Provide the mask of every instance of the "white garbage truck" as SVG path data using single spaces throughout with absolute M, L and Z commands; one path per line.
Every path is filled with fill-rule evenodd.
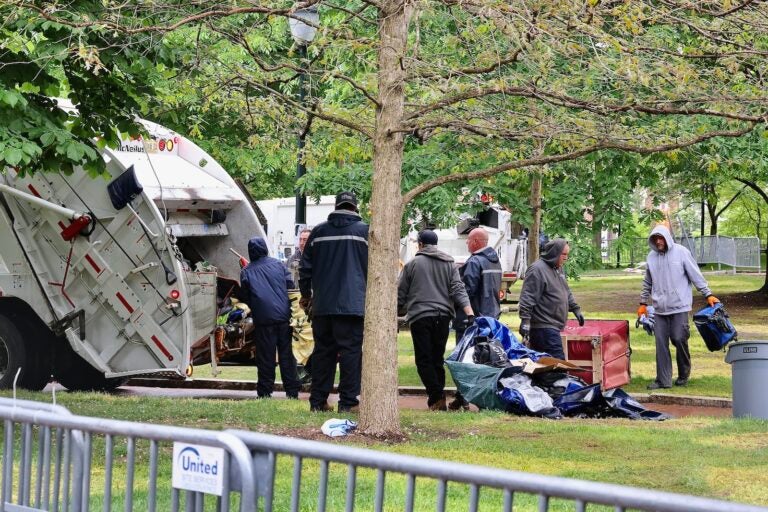
M 240 267 L 234 252 L 247 256 L 247 242 L 253 236 L 266 236 L 248 195 L 213 158 L 190 140 L 155 123 L 141 121 L 150 136 L 123 140 L 119 147 L 101 151 L 108 173 L 94 178 L 80 168 L 68 175 L 61 173 L 24 173 L 22 169 L 6 168 L 0 179 L 0 389 L 16 384 L 27 389 L 42 389 L 52 377 L 71 390 L 110 389 L 129 376 L 150 375 L 184 378 L 190 366 L 192 346 L 226 342 L 211 335 L 216 327 L 217 305 L 237 287 Z

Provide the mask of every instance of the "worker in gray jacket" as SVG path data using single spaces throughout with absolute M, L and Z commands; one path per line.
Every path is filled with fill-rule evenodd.
M 562 267 L 568 259 L 570 248 L 565 239 L 553 239 L 546 244 L 539 260 L 528 267 L 519 299 L 519 316 L 521 320 L 519 332 L 524 339 L 528 337 L 531 348 L 561 359 L 565 358 L 560 333 L 565 326 L 568 312 L 572 312 L 582 327 L 584 323 L 584 317 L 570 290 Z
M 454 316 L 454 303 L 463 309 L 469 320 L 474 321 L 474 315 L 466 292 L 452 257 L 437 249 L 438 235 L 431 230 L 422 230 L 418 236 L 418 251 L 413 259 L 405 265 L 401 274 L 398 287 L 398 311 L 407 315 L 413 341 L 417 371 L 428 393 L 428 405 L 431 410 L 446 410 L 447 406 L 444 391 L 445 384 L 444 355 L 449 332 L 450 321 Z
M 691 359 L 688 344 L 690 333 L 688 315 L 692 308 L 691 283 L 695 286 L 699 292 L 707 298 L 707 302 L 711 306 L 720 301 L 712 293 L 695 260 L 687 248 L 675 242 L 667 228 L 662 225 L 654 227 L 648 239 L 650 248 L 638 312 L 638 317 L 647 313 L 647 307 L 650 299 L 655 310 L 653 328 L 656 346 L 656 379 L 648 385 L 648 389 L 670 388 L 672 384 L 672 366 L 669 342 L 675 345 L 678 377 L 673 384 L 680 386 L 687 384 L 691 369 Z

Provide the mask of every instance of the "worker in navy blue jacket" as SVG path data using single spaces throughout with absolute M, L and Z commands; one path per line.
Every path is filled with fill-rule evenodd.
M 253 336 L 256 349 L 256 361 L 258 372 L 257 393 L 260 398 L 269 398 L 273 392 L 275 377 L 275 360 L 276 350 L 285 392 L 288 398 L 298 398 L 300 384 L 297 374 L 296 361 L 292 351 L 292 330 L 290 325 L 291 311 L 287 290 L 294 288 L 294 283 L 289 272 L 279 260 L 268 256 L 266 241 L 260 237 L 254 237 L 249 241 L 248 248 L 250 262 L 241 272 L 241 298 L 250 306 L 254 327 Z
M 340 366 L 339 394 L 338 411 L 343 412 L 356 412 L 359 402 L 361 375 L 363 331 L 368 260 L 368 227 L 357 212 L 357 200 L 354 193 L 342 192 L 336 196 L 335 211 L 329 214 L 327 221 L 317 225 L 310 234 L 304 249 L 299 269 L 300 304 L 306 311 L 311 308 L 313 333 L 315 345 L 312 356 L 312 385 L 310 397 L 310 410 L 323 411 L 332 409 L 327 400 L 334 382 L 337 358 Z
M 482 228 L 475 228 L 469 234 L 466 242 L 468 249 L 471 254 L 459 271 L 473 310 L 476 316 L 484 316 L 498 319 L 500 314 L 499 293 L 501 286 L 502 270 L 498 254 L 493 248 L 488 246 L 489 237 L 487 232 Z M 457 342 L 460 340 L 466 327 L 463 322 L 464 318 L 457 310 L 456 327 L 455 325 Z

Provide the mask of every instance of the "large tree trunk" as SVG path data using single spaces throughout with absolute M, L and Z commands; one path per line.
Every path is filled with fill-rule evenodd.
M 381 2 L 379 14 L 379 30 L 380 36 L 378 85 L 380 106 L 377 110 L 374 140 L 372 192 L 371 200 L 372 218 L 369 239 L 369 258 L 363 360 L 360 425 L 361 431 L 373 435 L 391 435 L 400 433 L 398 401 L 397 337 L 397 301 L 396 284 L 399 264 L 398 255 L 400 228 L 403 208 L 401 196 L 401 173 L 403 157 L 403 137 L 399 130 L 404 108 L 404 85 L 405 71 L 403 65 L 407 39 L 408 15 L 404 0 Z
M 528 265 L 534 263 L 539 257 L 539 239 L 541 227 L 541 194 L 542 178 L 541 173 L 537 171 L 533 174 L 532 179 L 529 202 L 532 212 L 532 224 L 530 228 L 528 243 Z

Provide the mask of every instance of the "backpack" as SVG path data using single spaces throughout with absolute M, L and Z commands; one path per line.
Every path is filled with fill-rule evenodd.
M 708 306 L 698 311 L 693 318 L 695 326 L 704 340 L 707 347 L 710 351 L 717 351 L 723 349 L 730 341 L 735 340 L 737 336 L 737 332 L 730 320 L 728 315 L 724 307 L 721 303 L 715 303 L 714 306 Z
M 473 360 L 474 364 L 481 364 L 498 368 L 503 368 L 509 366 L 509 359 L 503 347 L 499 341 L 494 339 L 488 340 L 488 337 L 478 336 L 474 347 Z

